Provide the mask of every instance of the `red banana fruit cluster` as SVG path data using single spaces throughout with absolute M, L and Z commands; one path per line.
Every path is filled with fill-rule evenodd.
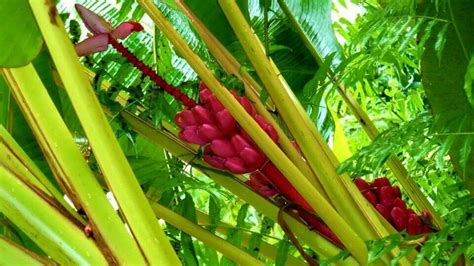
M 406 204 L 402 198 L 399 186 L 391 185 L 389 179 L 385 177 L 380 177 L 369 183 L 360 178 L 356 178 L 354 182 L 365 198 L 377 209 L 379 213 L 399 231 L 406 230 L 409 235 L 416 235 L 433 232 L 427 225 L 430 221 L 431 217 L 428 211 L 423 211 L 421 215 L 417 215 L 412 208 L 407 208 Z
M 230 113 L 210 91 L 204 83 L 200 83 L 200 104 L 180 112 L 175 117 L 175 122 L 181 129 L 179 135 L 181 139 L 187 142 L 205 146 L 204 151 L 203 160 L 212 166 L 219 169 L 229 171 L 233 173 L 240 174 L 252 172 L 262 167 L 268 160 L 264 153 L 257 147 L 251 138 L 237 123 Z M 246 97 L 240 96 L 234 91 L 231 92 L 244 108 L 255 120 L 266 133 L 276 142 L 278 141 L 278 135 L 274 128 L 262 117 L 257 114 L 252 104 Z
M 237 123 L 228 111 L 210 91 L 205 84 L 200 83 L 200 104 L 180 112 L 175 117 L 175 122 L 181 129 L 179 136 L 184 141 L 204 146 L 203 160 L 215 168 L 238 174 L 250 173 L 250 179 L 245 182 L 256 191 L 266 197 L 272 197 L 278 194 L 283 196 L 289 201 L 299 205 L 301 209 L 297 211 L 299 216 L 312 228 L 339 245 L 343 245 L 329 227 L 312 214 L 313 210 L 310 206 L 285 177 L 256 145 L 252 139 Z M 261 116 L 257 114 L 251 102 L 244 96 L 240 96 L 232 90 L 233 95 L 244 108 L 270 137 L 273 141 L 278 142 L 278 135 L 274 128 Z
M 300 207 L 296 211 L 301 219 L 313 229 L 317 231 L 337 245 L 342 246 L 341 242 L 328 226 L 313 214 L 314 210 L 285 177 L 256 145 L 249 135 L 240 127 L 230 113 L 211 92 L 204 83 L 200 83 L 200 103 L 179 113 L 175 117 L 175 122 L 181 129 L 179 135 L 182 140 L 203 146 L 204 150 L 203 160 L 215 168 L 238 174 L 250 173 L 250 177 L 246 182 L 250 187 L 263 196 L 267 198 L 282 196 L 292 203 L 296 204 Z M 418 216 L 412 209 L 408 208 L 402 199 L 400 189 L 396 186 L 392 186 L 387 178 L 378 178 L 369 184 L 360 177 L 353 181 L 367 200 L 399 231 L 407 230 L 407 234 L 414 235 L 432 232 L 423 222 L 429 220 L 429 212 L 423 212 L 422 216 Z M 244 108 L 274 141 L 278 142 L 278 135 L 274 128 L 262 117 L 258 115 L 250 101 L 245 96 L 240 96 L 233 90 L 233 95 Z

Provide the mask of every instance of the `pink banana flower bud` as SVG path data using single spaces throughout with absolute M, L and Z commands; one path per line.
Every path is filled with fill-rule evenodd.
M 366 191 L 362 193 L 367 200 L 375 207 L 378 202 L 378 201 L 377 197 L 375 193 L 371 191 Z
M 407 207 L 405 202 L 400 198 L 396 198 L 393 202 L 393 206 L 396 207 L 398 207 L 404 210 L 407 210 Z
M 130 22 L 126 22 L 122 23 L 113 30 L 110 34 L 111 37 L 115 39 L 123 39 L 127 38 L 130 34 L 134 32 L 138 32 L 143 30 L 143 26 L 140 23 L 132 21 L 128 21 Z
M 380 201 L 383 205 L 388 206 L 393 206 L 393 202 L 395 198 L 395 197 L 392 192 L 392 187 L 390 186 L 384 186 L 380 188 L 379 187 L 380 192 L 379 195 Z
M 378 204 L 375 206 L 376 208 L 382 215 L 386 220 L 390 222 L 392 220 L 391 217 L 391 216 L 389 208 L 382 204 Z
M 413 209 L 409 208 L 407 210 L 406 208 L 406 213 L 407 215 L 412 214 L 416 215 L 415 211 Z
M 217 98 L 216 96 L 212 95 L 213 96 L 209 97 L 208 102 L 209 110 L 215 113 L 219 112 L 225 109 L 225 108 L 220 102 Z
M 244 108 L 251 116 L 255 116 L 257 114 L 255 109 L 253 105 L 251 104 L 250 100 L 246 97 L 239 96 L 238 99 L 238 100 L 240 103 Z
M 199 92 L 201 103 L 207 103 L 209 99 L 213 94 L 212 93 L 205 84 L 206 83 L 200 82 L 199 87 L 200 92 Z
M 418 235 L 423 233 L 423 227 L 424 227 L 421 219 L 415 214 L 409 214 L 408 216 L 407 229 L 407 233 L 410 235 Z
M 405 211 L 398 207 L 394 207 L 391 211 L 391 215 L 392 219 L 394 225 L 398 231 L 402 231 L 402 230 L 406 229 L 407 225 L 407 215 Z
M 389 186 L 391 185 L 389 179 L 385 177 L 381 177 L 374 179 L 374 181 L 372 183 L 372 187 L 378 187 Z
M 231 137 L 231 141 L 235 149 L 239 152 L 240 152 L 245 148 L 250 148 L 253 146 L 247 142 L 241 135 L 237 134 L 235 134 L 235 135 Z
M 392 186 L 391 189 L 392 189 L 392 193 L 395 197 L 396 198 L 400 198 L 402 197 L 401 194 L 400 188 L 397 186 Z
M 110 24 L 101 17 L 93 12 L 82 6 L 77 4 L 76 9 L 83 20 L 86 26 L 94 35 L 76 45 L 76 53 L 81 56 L 96 52 L 103 51 L 107 48 L 109 44 L 139 70 L 144 76 L 148 76 L 159 87 L 174 97 L 178 101 L 188 108 L 192 108 L 196 105 L 195 101 L 179 90 L 175 87 L 169 84 L 154 71 L 137 57 L 117 40 L 128 37 L 133 32 L 140 31 L 144 29 L 138 22 L 124 22 L 114 29 Z
M 78 3 L 75 7 L 82 19 L 85 25 L 90 32 L 94 34 L 94 35 L 79 43 L 75 47 L 77 54 L 81 56 L 106 50 L 109 44 L 109 38 L 120 39 L 124 39 L 134 32 L 142 31 L 143 27 L 137 22 L 124 22 L 115 28 L 112 27 L 111 24 L 98 15 Z
M 364 191 L 370 188 L 370 186 L 366 181 L 361 178 L 357 178 L 353 180 L 354 183 L 360 191 Z

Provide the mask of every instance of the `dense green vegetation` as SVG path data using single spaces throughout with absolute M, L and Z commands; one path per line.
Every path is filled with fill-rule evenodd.
M 304 265 L 316 260 L 319 264 L 442 265 L 470 265 L 473 258 L 474 128 L 474 31 L 473 25 L 474 4 L 469 0 L 376 1 L 334 0 L 172 0 L 76 1 L 104 17 L 114 28 L 126 21 L 139 21 L 145 28 L 120 42 L 166 81 L 196 101 L 200 101 L 199 86 L 202 81 L 232 115 L 261 151 L 283 174 L 320 218 L 341 240 L 342 244 L 324 238 L 315 230 L 309 231 L 294 201 L 281 191 L 274 197 L 264 197 L 245 184 L 250 173 L 237 174 L 213 168 L 203 160 L 204 148 L 183 141 L 174 117 L 184 108 L 182 104 L 164 91 L 113 48 L 77 58 L 73 46 L 92 35 L 70 1 L 0 0 L 0 16 L 5 20 L 0 26 L 0 166 L 0 264 L 85 264 L 230 265 Z M 432 216 L 422 222 L 434 231 L 430 234 L 414 236 L 396 230 L 377 213 L 350 181 L 358 177 L 370 181 L 382 176 L 389 177 L 391 184 L 401 188 L 403 201 L 418 214 L 425 210 Z M 230 89 L 248 97 L 257 111 L 280 135 L 275 144 L 231 95 Z M 255 35 L 245 29 L 248 23 Z M 299 143 L 297 150 L 290 140 Z

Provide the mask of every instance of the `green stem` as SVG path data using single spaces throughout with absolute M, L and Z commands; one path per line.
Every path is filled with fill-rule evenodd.
M 159 204 L 151 201 L 150 203 L 156 215 L 180 230 L 191 235 L 204 243 L 208 246 L 220 252 L 225 256 L 231 259 L 241 265 L 264 265 L 261 261 L 251 256 L 251 255 L 227 241 L 218 237 L 205 229 L 197 225 Z
M 55 187 L 21 148 L 4 127 L 0 125 L 0 162 L 8 169 L 18 176 L 27 178 L 22 182 L 31 183 L 32 186 L 39 190 L 44 194 L 53 198 L 57 202 L 71 215 L 78 221 L 85 225 L 84 219 L 65 201 L 62 193 Z
M 121 220 L 110 204 L 91 170 L 83 158 L 68 129 L 57 110 L 46 89 L 42 83 L 33 66 L 29 64 L 28 66 L 12 69 L 4 69 L 4 74 L 19 105 L 26 119 L 38 140 L 53 171 L 68 185 L 71 194 L 78 200 L 80 205 L 88 215 L 89 221 L 97 234 L 95 235 L 98 240 L 105 243 L 104 249 L 110 249 L 113 257 L 120 263 L 145 263 L 138 247 L 125 229 Z
M 92 240 L 86 237 L 83 231 L 68 220 L 60 213 L 41 198 L 36 193 L 23 183 L 15 176 L 4 168 L 0 166 L 0 211 L 4 214 L 50 256 L 54 260 L 60 264 L 69 265 L 107 265 L 107 262 L 101 252 Z
M 14 263 L 14 264 L 19 265 L 39 266 L 42 265 L 54 265 L 54 262 L 45 258 L 41 257 L 38 255 L 11 241 L 4 237 L 0 237 L 0 265 L 6 265 Z
M 44 38 L 65 88 L 91 145 L 95 156 L 109 188 L 113 193 L 123 215 L 129 227 L 148 263 L 164 265 L 180 265 L 180 261 L 159 224 L 157 222 L 153 212 L 131 168 L 126 159 L 104 114 L 91 86 L 83 72 L 83 68 L 78 59 L 73 46 L 69 39 L 59 16 L 51 16 L 50 8 L 55 8 L 42 1 L 30 0 L 30 4 Z
M 197 216 L 198 222 L 201 226 L 206 225 L 214 226 L 217 232 L 221 234 L 226 235 L 229 233 L 229 229 L 236 227 L 224 223 L 220 223 L 216 225 L 210 225 L 209 222 L 210 220 L 208 215 L 200 211 L 197 211 Z M 259 246 L 259 253 L 264 256 L 274 261 L 276 260 L 278 251 L 277 247 L 274 246 L 262 240 Z M 297 266 L 301 266 L 306 265 L 303 261 L 289 254 L 288 253 L 286 264 L 288 266 L 293 265 Z M 252 234 L 248 232 L 242 232 L 242 242 L 243 246 L 248 247 L 250 246 L 250 242 Z

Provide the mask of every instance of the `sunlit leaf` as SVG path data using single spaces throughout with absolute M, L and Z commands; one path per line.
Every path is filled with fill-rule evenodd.
M 2 52 L 0 54 L 0 67 L 16 67 L 25 65 L 33 60 L 40 51 L 42 44 L 42 37 L 35 21 L 31 10 L 27 0 L 18 0 L 13 3 L 5 0 L 0 1 L 0 16 L 3 20 L 0 26 L 0 48 Z

